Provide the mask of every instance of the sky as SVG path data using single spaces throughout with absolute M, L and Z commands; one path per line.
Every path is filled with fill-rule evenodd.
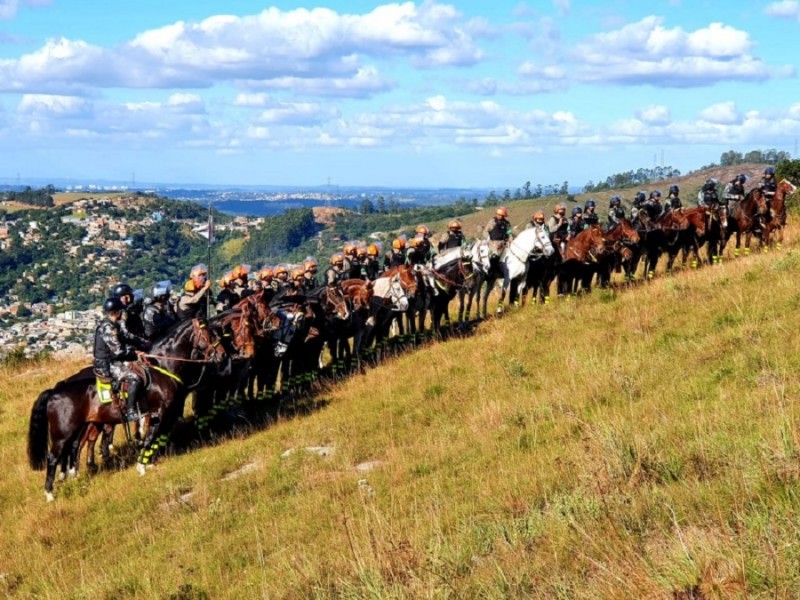
M 258 2 L 249 0 L 0 0 L 0 183 L 52 178 L 235 185 L 335 185 L 515 188 L 526 182 L 577 186 L 628 170 L 665 164 L 686 171 L 714 162 L 727 150 L 779 149 L 796 156 L 800 127 L 799 53 L 794 46 L 800 29 L 800 1 L 678 0 L 469 0 L 384 3 L 351 0 Z

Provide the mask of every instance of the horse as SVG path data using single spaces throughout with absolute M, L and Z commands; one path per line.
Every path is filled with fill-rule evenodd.
M 770 204 L 770 218 L 766 225 L 764 232 L 764 242 L 769 248 L 772 234 L 776 232 L 780 234 L 777 244 L 779 248 L 783 241 L 783 230 L 786 224 L 787 217 L 786 206 L 786 198 L 794 194 L 798 190 L 796 186 L 786 179 L 782 179 L 777 186 L 776 192 Z
M 603 231 L 603 236 L 605 247 L 600 256 L 598 261 L 594 263 L 587 270 L 590 278 L 593 271 L 597 273 L 599 286 L 605 288 L 610 285 L 611 274 L 616 268 L 619 273 L 620 267 L 632 257 L 630 249 L 640 243 L 640 236 L 629 220 L 623 218 L 617 223 Z
M 409 265 L 391 269 L 374 281 L 368 316 L 366 323 L 364 343 L 364 348 L 369 353 L 374 343 L 376 349 L 380 351 L 385 350 L 385 343 L 388 338 L 392 323 L 399 315 L 412 313 L 413 309 L 412 303 L 419 295 L 419 282 L 418 275 L 420 268 Z M 411 314 L 409 323 L 413 324 L 413 314 Z
M 703 206 L 686 209 L 679 209 L 689 225 L 685 229 L 679 230 L 677 242 L 667 247 L 668 257 L 667 270 L 672 271 L 678 252 L 682 253 L 682 265 L 685 266 L 690 253 L 694 255 L 692 264 L 695 268 L 700 262 L 699 251 L 706 242 L 712 243 L 713 237 L 709 235 L 712 222 L 721 218 L 718 212 Z
M 638 215 L 636 227 L 642 241 L 642 254 L 644 258 L 644 276 L 648 281 L 654 277 L 658 261 L 662 253 L 676 247 L 678 243 L 681 232 L 687 230 L 689 226 L 688 219 L 679 210 L 671 210 L 663 212 L 655 219 L 649 219 L 645 210 L 641 210 Z M 639 256 L 634 258 L 633 270 L 634 274 L 637 265 Z
M 734 203 L 734 207 L 729 212 L 725 229 L 721 239 L 718 254 L 722 254 L 731 236 L 735 234 L 736 238 L 736 245 L 734 249 L 734 254 L 737 258 L 740 254 L 741 240 L 741 235 L 745 233 L 745 247 L 744 254 L 750 254 L 750 243 L 752 235 L 756 235 L 763 244 L 762 233 L 766 227 L 769 213 L 765 195 L 760 188 L 756 187 L 749 191 L 741 202 Z
M 593 225 L 568 240 L 562 258 L 558 273 L 558 282 L 557 286 L 559 295 L 568 295 L 574 293 L 578 282 L 583 282 L 583 291 L 590 291 L 590 284 L 583 276 L 586 265 L 597 263 L 606 248 L 602 230 L 599 225 Z
M 431 300 L 432 308 L 432 327 L 435 334 L 440 334 L 442 317 L 449 327 L 450 321 L 448 308 L 451 301 L 463 288 L 466 282 L 473 277 L 472 264 L 469 254 L 459 246 L 446 250 L 434 258 L 433 264 L 430 273 L 434 282 L 435 290 Z
M 487 310 L 485 301 L 481 310 L 481 290 L 492 269 L 499 269 L 497 262 L 491 260 L 491 248 L 487 240 L 477 240 L 468 248 L 468 254 L 472 265 L 473 277 L 469 279 L 459 292 L 459 307 L 458 322 L 463 323 L 470 320 L 473 302 L 477 297 L 477 318 L 486 318 Z
M 147 406 L 144 417 L 148 430 L 137 461 L 137 470 L 143 475 L 145 467 L 155 459 L 161 440 L 155 441 L 159 432 L 167 434 L 181 413 L 186 395 L 202 383 L 218 347 L 211 342 L 207 331 L 196 321 L 185 321 L 177 326 L 173 333 L 154 346 L 151 351 L 153 363 L 139 366 L 145 378 L 145 402 Z M 123 423 L 121 407 L 116 402 L 101 403 L 94 378 L 74 376 L 58 383 L 38 396 L 32 407 L 28 433 L 28 454 L 30 467 L 35 470 L 46 469 L 45 496 L 48 501 L 54 500 L 53 489 L 57 467 L 65 464 L 88 424 L 115 425 Z

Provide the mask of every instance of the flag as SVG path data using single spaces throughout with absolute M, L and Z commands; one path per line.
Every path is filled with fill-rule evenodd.
M 192 231 L 199 234 L 202 237 L 208 240 L 209 245 L 215 242 L 214 228 L 213 215 L 209 212 L 208 220 L 207 224 L 199 225 L 193 228 Z

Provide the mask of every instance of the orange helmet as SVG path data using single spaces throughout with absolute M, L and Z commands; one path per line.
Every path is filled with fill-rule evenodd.
M 457 220 L 452 220 L 448 225 L 448 229 L 455 230 L 461 230 L 462 226 L 460 222 Z
M 281 264 L 277 266 L 274 270 L 274 276 L 277 278 L 281 278 L 285 279 L 287 277 L 280 277 L 283 276 L 288 276 L 288 269 L 286 265 Z
M 370 244 L 367 248 L 367 254 L 372 257 L 376 257 L 379 253 L 379 249 L 377 245 L 373 243 L 374 244 Z
M 203 264 L 198 264 L 191 269 L 190 276 L 193 279 L 202 277 L 203 278 L 207 278 L 207 267 Z
M 504 207 L 498 207 L 495 212 L 495 215 L 502 218 L 507 218 L 508 216 L 508 212 L 506 208 Z
M 315 272 L 318 268 L 317 261 L 312 258 L 307 258 L 303 263 L 303 271 L 310 271 Z
M 188 293 L 193 293 L 197 291 L 197 287 L 193 280 L 189 279 L 185 284 L 184 287 L 184 291 Z
M 232 273 L 226 273 L 219 279 L 218 283 L 220 287 L 225 287 L 229 285 L 231 283 L 232 279 L 236 279 L 232 276 Z
M 562 212 L 566 212 L 566 206 L 562 204 L 558 203 L 560 204 L 556 204 L 553 210 L 554 214 L 559 214 Z
M 298 267 L 291 270 L 291 279 L 293 280 L 302 279 L 304 275 L 304 269 L 300 267 Z
M 351 256 L 355 256 L 357 251 L 357 245 L 351 242 L 347 242 L 343 247 L 343 253 L 346 255 Z
M 334 253 L 331 258 L 330 261 L 332 265 L 340 265 L 340 266 L 344 264 L 344 257 L 342 253 Z
M 268 266 L 264 266 L 258 273 L 258 279 L 264 281 L 268 281 L 272 279 L 274 275 L 272 268 Z
M 545 218 L 545 214 L 541 211 L 537 211 L 533 216 L 533 221 L 539 223 L 543 223 Z
M 427 236 L 431 233 L 430 232 L 427 226 L 423 224 L 421 224 L 417 226 L 415 231 L 418 235 Z
M 417 237 L 415 237 L 408 241 L 408 245 L 412 248 L 416 248 L 417 247 L 423 242 L 423 238 Z
M 236 264 L 231 273 L 233 279 L 242 279 L 246 280 L 249 273 L 250 269 L 249 265 Z
M 361 246 L 357 248 L 357 255 L 359 259 L 365 258 L 367 255 L 367 248 L 363 246 Z
M 395 238 L 392 243 L 392 245 L 393 249 L 397 250 L 401 250 L 405 248 L 406 244 L 405 240 L 402 238 Z

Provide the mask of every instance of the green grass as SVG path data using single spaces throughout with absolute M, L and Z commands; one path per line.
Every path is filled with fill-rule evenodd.
M 165 459 L 142 479 L 131 469 L 70 481 L 58 488 L 56 503 L 43 502 L 43 473 L 29 471 L 24 452 L 29 410 L 37 392 L 73 371 L 78 364 L 46 362 L 0 372 L 0 459 L 7 469 L 0 483 L 0 596 L 48 598 L 709 598 L 800 596 L 800 413 L 800 335 L 797 248 L 786 249 L 658 279 L 640 287 L 519 310 L 483 325 L 474 337 L 435 344 L 396 359 L 325 392 L 310 416 L 280 421 L 266 430 Z M 282 459 L 285 449 L 334 445 L 329 458 L 299 450 Z M 367 473 L 356 467 L 369 461 L 375 468 Z

